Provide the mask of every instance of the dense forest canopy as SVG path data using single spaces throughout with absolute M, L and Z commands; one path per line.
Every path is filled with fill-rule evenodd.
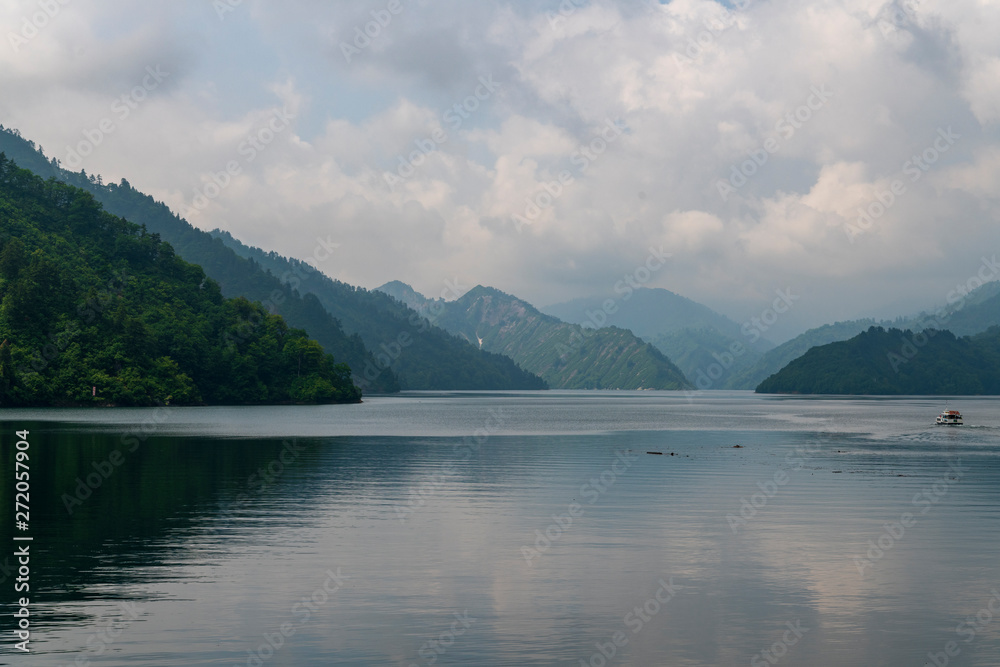
M 45 181 L 0 155 L 0 405 L 80 405 L 239 404 L 301 402 L 350 402 L 360 400 L 360 390 L 352 384 L 350 368 L 338 363 L 301 330 L 290 328 L 282 318 L 245 299 L 224 299 L 218 285 L 199 267 L 182 260 L 158 235 L 108 212 L 88 193 L 52 179 Z
M 340 361 L 350 364 L 356 383 L 368 393 L 392 393 L 401 389 L 454 390 L 545 389 L 546 383 L 502 355 L 489 353 L 443 330 L 389 296 L 334 280 L 307 263 L 246 246 L 228 234 L 203 232 L 172 212 L 166 205 L 132 187 L 124 178 L 118 183 L 105 183 L 99 175 L 63 170 L 56 159 L 47 159 L 41 149 L 14 130 L 0 127 L 0 148 L 19 164 L 46 178 L 52 177 L 90 192 L 109 212 L 143 224 L 149 232 L 161 235 L 181 257 L 200 266 L 218 283 L 224 296 L 241 296 L 263 303 L 269 310 L 282 316 L 291 326 L 302 328 Z M 325 249 L 320 255 L 327 261 L 336 261 Z
M 959 338 L 948 330 L 931 330 L 917 331 L 873 327 L 849 340 L 815 347 L 761 383 L 755 390 L 759 393 L 918 395 L 1000 395 L 1000 327 L 994 327 L 978 335 Z

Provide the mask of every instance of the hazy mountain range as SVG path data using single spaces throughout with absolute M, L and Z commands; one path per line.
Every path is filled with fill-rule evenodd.
M 181 257 L 202 267 L 228 297 L 242 296 L 258 302 L 319 342 L 325 351 L 352 367 L 354 381 L 367 392 L 392 392 L 401 389 L 538 389 L 547 387 L 582 389 L 751 389 L 813 348 L 850 339 L 876 325 L 920 331 L 925 328 L 947 329 L 958 335 L 974 335 L 1000 323 L 1000 283 L 994 281 L 949 295 L 950 303 L 935 311 L 886 321 L 862 319 L 823 325 L 776 346 L 766 338 L 767 327 L 756 320 L 740 324 L 704 305 L 665 289 L 639 288 L 616 294 L 595 295 L 538 309 L 523 300 L 491 287 L 478 286 L 451 299 L 425 297 L 403 282 L 392 281 L 372 291 L 331 279 L 304 262 L 246 245 L 225 231 L 202 232 L 125 181 L 107 185 L 97 176 L 67 171 L 15 131 L 1 130 L 0 150 L 16 163 L 45 178 L 54 178 L 88 191 L 111 213 L 142 225 L 150 234 L 171 244 Z
M 395 281 L 378 288 L 428 316 L 435 316 L 437 324 L 486 350 L 507 355 L 524 368 L 542 377 L 552 387 L 571 389 L 681 389 L 689 386 L 684 374 L 662 353 L 627 330 L 616 327 L 599 328 L 563 322 L 556 318 L 542 313 L 524 301 L 493 288 L 476 286 L 457 300 L 449 302 L 427 299 L 402 282 Z
M 282 318 L 243 298 L 227 299 L 201 268 L 182 259 L 158 235 L 104 210 L 90 193 L 54 180 L 46 181 L 0 156 L 0 406 L 125 406 L 358 402 L 362 396 L 346 364 L 338 362 L 303 331 L 289 327 Z
M 907 329 L 872 327 L 850 339 L 813 348 L 762 382 L 757 389 L 758 393 L 833 394 L 872 395 L 1000 395 L 1000 326 L 978 334 L 959 338 L 949 331 L 928 330 L 915 332 Z
M 674 362 L 691 382 L 702 388 L 725 388 L 729 378 L 757 363 L 763 354 L 775 346 L 764 337 L 750 333 L 750 326 L 745 327 L 703 305 L 664 289 L 638 288 L 619 295 L 603 295 L 577 299 L 543 308 L 544 312 L 568 322 L 579 323 L 606 323 L 628 329 L 656 347 Z M 723 374 L 715 377 L 720 368 Z

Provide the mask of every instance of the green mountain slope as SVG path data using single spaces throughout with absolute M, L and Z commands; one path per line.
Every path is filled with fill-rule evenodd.
M 765 379 L 777 372 L 791 362 L 804 354 L 811 348 L 849 339 L 877 324 L 875 320 L 868 319 L 833 323 L 809 330 L 767 352 L 753 365 L 733 374 L 723 385 L 728 389 L 753 389 Z
M 506 356 L 483 350 L 431 323 L 436 320 L 435 313 L 418 314 L 415 310 L 382 291 L 369 291 L 334 280 L 300 261 L 246 246 L 227 233 L 217 230 L 212 233 L 235 252 L 276 275 L 282 276 L 299 292 L 315 299 L 341 323 L 346 332 L 358 335 L 375 355 L 376 361 L 356 370 L 360 385 L 364 388 L 370 377 L 382 367 L 389 367 L 397 374 L 403 389 L 469 390 L 544 389 L 548 387 L 541 378 L 523 369 Z
M 305 263 L 247 247 L 229 235 L 204 233 L 177 216 L 165 206 L 131 187 L 126 181 L 105 186 L 98 177 L 65 171 L 46 159 L 40 149 L 14 131 L 0 129 L 0 148 L 24 161 L 36 173 L 68 182 L 90 191 L 110 212 L 144 223 L 148 229 L 172 244 L 183 258 L 201 265 L 221 286 L 226 296 L 243 296 L 262 303 L 294 326 L 303 328 L 327 350 L 350 365 L 356 382 L 368 392 L 392 392 L 405 389 L 544 389 L 545 383 L 504 357 L 482 351 L 432 325 L 384 295 L 331 280 Z
M 880 322 L 872 319 L 862 319 L 835 323 L 812 329 L 764 354 L 752 367 L 736 373 L 724 384 L 727 389 L 753 389 L 764 380 L 813 347 L 850 339 L 873 326 L 891 327 L 919 331 L 926 329 L 946 329 L 959 336 L 966 336 L 983 332 L 992 327 L 1000 325 L 1000 281 L 991 281 L 964 295 L 954 293 L 950 304 L 942 306 L 931 313 L 924 312 L 918 315 Z
M 743 372 L 761 359 L 760 352 L 747 344 L 747 339 L 735 339 L 722 333 L 715 329 L 680 329 L 656 336 L 650 342 L 675 363 L 698 389 L 722 389 L 734 374 Z
M 224 296 L 231 297 L 241 296 L 264 304 L 270 312 L 280 315 L 292 326 L 304 329 L 321 344 L 324 350 L 350 366 L 355 373 L 355 380 L 361 383 L 363 368 L 377 366 L 375 357 L 365 346 L 360 337 L 346 335 L 338 321 L 327 312 L 317 299 L 308 295 L 300 296 L 293 288 L 252 261 L 241 257 L 209 234 L 197 229 L 170 211 L 167 206 L 136 190 L 124 179 L 118 184 L 105 185 L 98 177 L 66 171 L 46 159 L 40 148 L 21 137 L 16 131 L 0 128 L 0 149 L 19 165 L 45 178 L 53 178 L 88 191 L 111 213 L 141 224 L 170 244 L 183 259 L 201 266 L 209 277 L 220 285 Z M 390 369 L 382 369 L 374 380 L 365 380 L 367 391 L 380 392 L 399 391 L 398 380 Z
M 301 330 L 292 329 L 280 318 L 243 299 L 224 299 L 217 284 L 199 267 L 182 260 L 158 235 L 106 212 L 89 193 L 53 180 L 45 181 L 0 155 L 0 405 L 116 405 L 215 404 L 358 401 L 361 393 L 350 381 L 350 368 L 338 363 Z
M 971 337 L 956 338 L 952 332 L 929 330 L 915 334 L 909 330 L 872 328 L 848 340 L 813 348 L 759 385 L 757 393 L 919 395 L 1000 395 L 1000 326 Z
M 945 328 L 960 336 L 976 334 L 985 331 L 991 327 L 1000 325 L 1000 281 L 995 280 L 984 284 L 963 296 L 954 291 L 951 295 L 951 303 L 938 309 L 932 313 L 923 313 L 912 318 L 908 318 L 898 325 L 902 328 L 920 329 L 929 328 Z
M 662 334 L 683 329 L 714 329 L 734 339 L 741 337 L 739 324 L 701 304 L 665 289 L 643 287 L 638 289 L 626 288 L 626 294 L 585 297 L 541 308 L 542 312 L 569 323 L 583 324 L 588 321 L 597 326 L 610 325 L 629 329 L 638 336 L 648 340 Z M 605 312 L 604 305 L 609 298 L 614 301 L 613 312 Z M 770 348 L 765 342 L 763 348 Z
M 730 376 L 741 372 L 757 363 L 763 354 L 775 346 L 762 337 L 744 335 L 739 324 L 703 305 L 665 289 L 628 287 L 624 294 L 586 297 L 546 307 L 540 310 L 564 321 L 579 324 L 612 325 L 631 330 L 634 334 L 651 343 L 672 360 L 690 380 L 703 388 L 721 388 Z M 605 306 L 609 299 L 614 303 L 609 311 Z
M 439 312 L 437 323 L 484 349 L 508 355 L 522 367 L 539 375 L 554 388 L 573 389 L 681 389 L 689 386 L 682 372 L 653 346 L 638 339 L 629 331 L 613 327 L 596 330 L 564 322 L 540 312 L 528 303 L 493 288 L 477 286 L 455 301 L 427 300 L 402 283 L 394 282 L 380 288 L 407 299 L 423 312 Z

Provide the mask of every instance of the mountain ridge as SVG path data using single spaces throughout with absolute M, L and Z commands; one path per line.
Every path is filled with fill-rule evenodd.
M 291 324 L 309 331 L 333 356 L 350 364 L 355 380 L 367 391 L 393 393 L 404 387 L 414 389 L 543 389 L 544 382 L 519 368 L 512 361 L 486 354 L 455 340 L 445 332 L 420 321 L 419 317 L 377 296 L 372 303 L 361 303 L 371 292 L 335 281 L 325 282 L 316 275 L 327 278 L 307 264 L 243 245 L 230 236 L 230 244 L 243 250 L 243 256 L 222 239 L 195 228 L 163 204 L 131 187 L 125 178 L 118 184 L 104 184 L 101 177 L 62 170 L 56 160 L 46 159 L 42 150 L 15 130 L 0 127 L 0 149 L 16 156 L 17 161 L 41 176 L 66 182 L 91 192 L 109 212 L 134 220 L 170 242 L 180 256 L 203 267 L 208 275 L 217 281 L 226 296 L 242 296 L 266 304 L 270 309 L 286 318 Z M 421 361 L 402 382 L 393 368 L 417 356 Z M 367 320 L 379 334 L 368 346 L 358 331 L 363 328 L 359 320 Z M 304 287 L 314 279 L 324 288 L 312 293 Z M 353 327 L 351 332 L 344 331 L 344 322 Z M 349 304 L 336 303 L 339 299 L 349 300 Z
M 702 304 L 662 288 L 639 287 L 620 294 L 593 295 L 546 307 L 541 310 L 570 323 L 602 322 L 629 330 L 637 336 L 652 344 L 676 365 L 690 381 L 702 388 L 720 388 L 732 376 L 754 365 L 763 354 L 775 346 L 758 331 L 740 324 Z
M 958 337 L 946 330 L 913 331 L 873 326 L 849 340 L 814 347 L 762 382 L 756 389 L 756 393 L 830 394 L 841 395 L 1000 395 L 1000 326 L 972 336 Z
M 541 312 L 528 302 L 493 287 L 477 285 L 455 300 L 428 299 L 400 281 L 393 281 L 379 288 L 415 302 L 422 312 L 438 311 L 437 322 L 444 328 L 487 350 L 505 354 L 544 379 L 553 388 L 582 389 L 682 389 L 690 386 L 683 373 L 666 357 L 653 346 L 637 338 L 629 331 L 613 327 L 601 329 L 563 322 L 555 317 Z
M 117 405 L 125 406 L 351 402 L 360 402 L 361 393 L 351 381 L 349 368 L 324 352 L 319 343 L 247 299 L 225 299 L 218 284 L 207 277 L 202 268 L 185 261 L 155 233 L 105 211 L 91 194 L 53 179 L 47 181 L 0 155 L 0 311 L 0 405 L 34 406 Z
M 278 272 L 294 284 L 296 290 L 313 297 L 352 335 L 358 335 L 368 348 L 374 351 L 374 361 L 357 370 L 362 388 L 383 368 L 390 368 L 399 375 L 402 389 L 493 390 L 508 389 L 539 390 L 548 388 L 543 380 L 522 368 L 506 356 L 481 349 L 437 325 L 435 313 L 424 314 L 380 291 L 355 287 L 329 277 L 300 260 L 291 259 L 244 244 L 225 231 L 216 230 L 211 233 L 239 255 L 256 262 L 266 270 Z

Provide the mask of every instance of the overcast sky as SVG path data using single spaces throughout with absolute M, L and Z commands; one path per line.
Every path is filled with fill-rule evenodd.
M 724 4 L 707 0 L 538 1 L 444 0 L 257 1 L 6 0 L 0 3 L 0 122 L 19 129 L 66 165 L 116 181 L 124 177 L 203 229 L 223 228 L 249 244 L 316 262 L 329 276 L 370 288 L 396 278 L 437 297 L 452 283 L 492 285 L 541 306 L 579 296 L 611 292 L 623 277 L 672 290 L 744 322 L 769 308 L 778 289 L 799 297 L 775 328 L 778 340 L 811 325 L 865 315 L 898 315 L 939 303 L 1000 249 L 1000 3 L 995 0 L 744 0 Z M 654 272 L 643 268 L 652 252 L 673 255 Z

